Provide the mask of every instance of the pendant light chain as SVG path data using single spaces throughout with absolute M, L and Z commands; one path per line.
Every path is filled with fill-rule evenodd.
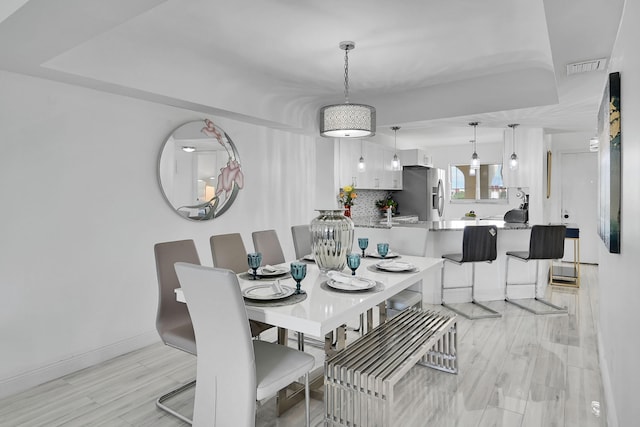
M 344 91 L 345 99 L 345 103 L 348 104 L 349 102 L 349 88 L 348 67 L 348 54 L 349 48 L 345 48 L 345 55 L 344 76 L 344 84 L 345 88 Z

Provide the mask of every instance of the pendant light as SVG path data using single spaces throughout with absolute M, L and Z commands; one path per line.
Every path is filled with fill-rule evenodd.
M 513 151 L 510 157 L 510 164 L 509 162 L 510 169 L 514 170 L 518 168 L 518 157 L 516 153 L 516 145 L 515 130 L 518 125 L 519 127 L 519 124 L 509 124 L 508 127 L 512 128 L 513 134 Z
M 390 128 L 394 131 L 394 156 L 393 156 L 391 164 L 392 170 L 396 171 L 401 170 L 401 164 L 399 158 L 397 154 L 397 131 L 401 128 L 398 126 L 394 126 Z
M 475 168 L 471 166 L 471 164 L 470 163 L 469 170 L 469 175 L 471 176 L 475 176 L 476 174 L 476 170 Z M 474 141 L 473 139 L 468 142 L 470 142 L 472 146 L 472 151 L 474 148 Z
M 470 166 L 470 170 L 473 170 L 473 175 L 475 175 L 475 171 L 480 168 L 480 161 L 479 157 L 477 153 L 477 149 L 476 130 L 479 123 L 480 122 L 470 122 L 469 125 L 474 127 L 474 137 L 472 141 L 473 143 L 473 153 L 471 157 Z
M 366 170 L 366 165 L 365 160 L 363 156 L 363 142 L 364 141 L 360 140 L 361 144 L 361 155 L 358 162 L 358 167 L 357 165 L 358 172 L 365 172 Z
M 328 137 L 366 137 L 375 135 L 376 121 L 376 111 L 374 107 L 361 104 L 353 104 L 349 102 L 348 54 L 349 50 L 355 49 L 355 42 L 351 41 L 344 41 L 339 44 L 340 49 L 345 51 L 344 80 L 344 87 L 345 102 L 342 104 L 335 104 L 322 107 L 320 111 L 320 121 L 319 126 L 321 136 Z

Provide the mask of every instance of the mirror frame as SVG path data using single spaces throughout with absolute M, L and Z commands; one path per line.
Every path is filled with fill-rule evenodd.
M 235 200 L 239 192 L 244 186 L 244 177 L 241 167 L 240 158 L 237 149 L 230 136 L 210 119 L 199 120 L 186 122 L 175 128 L 167 137 L 162 145 L 158 156 L 157 167 L 157 179 L 163 198 L 176 214 L 182 218 L 192 221 L 207 221 L 218 217 L 227 211 Z M 202 138 L 210 137 L 225 149 L 219 152 L 226 151 L 228 158 L 225 166 L 220 169 L 217 179 L 217 183 L 223 182 L 223 186 L 216 186 L 215 195 L 210 200 L 200 203 L 189 205 L 176 206 L 168 197 L 162 177 L 163 155 L 167 149 L 169 143 L 175 142 L 174 135 L 181 130 L 188 127 L 201 127 L 200 132 L 206 136 Z M 202 215 L 195 216 L 184 215 L 179 209 L 201 210 Z M 198 135 L 193 135 L 194 139 L 202 136 Z M 221 194 L 224 194 L 224 200 L 221 201 Z

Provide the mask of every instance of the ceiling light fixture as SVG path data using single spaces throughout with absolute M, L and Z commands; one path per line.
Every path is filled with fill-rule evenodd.
M 363 142 L 364 141 L 360 140 L 361 144 L 361 155 L 358 162 L 358 167 L 357 165 L 358 172 L 365 172 L 366 170 L 366 165 L 365 160 L 363 156 Z
M 191 146 L 183 146 L 182 149 L 185 152 L 190 153 L 195 151 L 196 150 L 195 147 Z
M 340 49 L 345 50 L 344 81 L 344 86 L 345 104 L 335 104 L 322 107 L 320 111 L 320 135 L 326 137 L 366 137 L 375 135 L 376 121 L 376 111 L 374 107 L 361 104 L 350 104 L 349 99 L 348 56 L 348 51 L 355 49 L 355 42 L 351 41 L 344 41 L 339 44 Z
M 512 128 L 513 134 L 513 151 L 510 157 L 510 169 L 514 170 L 518 168 L 518 157 L 516 153 L 516 143 L 515 130 L 518 125 L 519 127 L 519 124 L 508 124 L 508 127 Z
M 397 154 L 397 131 L 401 128 L 398 126 L 394 126 L 390 128 L 394 131 L 394 155 L 391 163 L 392 169 L 396 171 L 401 169 L 401 164 Z
M 471 157 L 470 166 L 470 170 L 473 170 L 472 175 L 475 175 L 475 171 L 480 168 L 480 161 L 479 157 L 477 153 L 477 149 L 476 130 L 479 123 L 480 122 L 470 122 L 469 125 L 474 127 L 474 137 L 472 141 L 473 145 L 473 153 Z

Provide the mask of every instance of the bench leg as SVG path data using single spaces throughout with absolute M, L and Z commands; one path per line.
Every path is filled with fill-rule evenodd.
M 457 351 L 457 325 L 455 322 L 449 329 L 438 341 L 434 346 L 422 359 L 418 364 L 434 369 L 454 374 L 458 374 Z

